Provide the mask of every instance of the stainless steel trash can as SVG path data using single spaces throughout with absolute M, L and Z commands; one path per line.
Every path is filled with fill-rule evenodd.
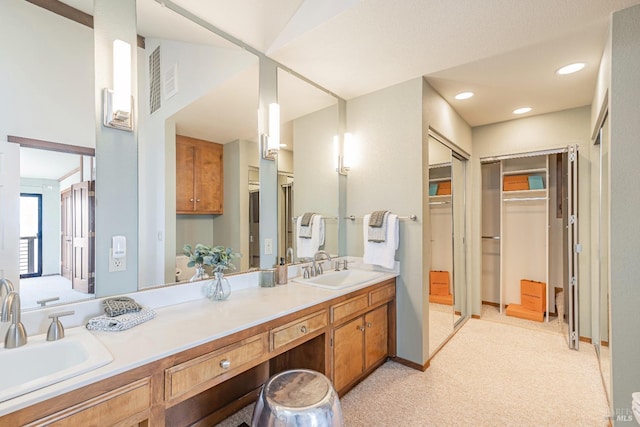
M 281 372 L 271 377 L 263 386 L 255 406 L 252 419 L 252 427 L 301 427 L 305 426 L 322 427 L 328 426 L 337 427 L 343 427 L 342 412 L 337 394 L 327 377 L 316 371 L 300 369 Z

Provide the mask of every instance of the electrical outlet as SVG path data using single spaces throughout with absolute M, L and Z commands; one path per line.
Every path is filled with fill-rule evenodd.
M 109 251 L 109 272 L 113 272 L 124 271 L 126 270 L 126 257 L 116 258 L 113 257 L 111 251 Z
M 273 254 L 273 242 L 271 238 L 265 238 L 264 243 L 264 249 L 265 255 L 269 255 Z

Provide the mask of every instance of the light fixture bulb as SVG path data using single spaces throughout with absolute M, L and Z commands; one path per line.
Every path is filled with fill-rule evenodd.
M 586 64 L 581 62 L 576 62 L 578 63 L 573 63 L 562 67 L 556 71 L 557 74 L 562 75 L 572 74 L 581 70 L 586 66 Z
M 269 151 L 278 151 L 280 146 L 280 109 L 279 104 L 275 103 L 271 103 L 269 106 L 269 117 L 268 121 L 269 125 L 268 148 Z
M 465 100 L 470 98 L 474 96 L 474 93 L 469 91 L 465 92 L 462 92 L 455 95 L 455 99 L 460 100 Z
M 520 107 L 522 108 L 515 109 L 513 112 L 513 114 L 524 114 L 529 112 L 533 109 L 530 107 Z
M 131 85 L 131 45 L 121 40 L 114 40 L 113 45 L 113 109 L 115 114 L 131 113 Z

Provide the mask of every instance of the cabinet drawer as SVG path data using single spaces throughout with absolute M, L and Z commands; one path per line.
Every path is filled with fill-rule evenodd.
M 99 421 L 100 425 L 132 425 L 143 421 L 149 417 L 149 410 L 151 402 L 150 378 L 144 378 L 130 384 L 105 393 L 97 397 L 73 406 L 32 423 L 27 426 L 80 426 L 95 425 Z
M 271 330 L 270 335 L 271 351 L 272 351 L 288 344 L 306 335 L 314 332 L 327 326 L 327 310 L 322 310 L 322 311 L 294 321 L 277 328 Z
M 265 333 L 255 336 L 204 355 L 165 370 L 165 399 L 170 399 L 206 383 L 208 388 L 229 377 L 228 373 L 236 374 L 247 368 L 252 367 L 251 363 L 261 358 L 267 352 L 267 338 L 269 334 Z
M 360 311 L 368 307 L 368 294 L 363 294 L 350 299 L 338 304 L 331 306 L 331 319 L 332 323 L 344 318 L 348 317 L 352 314 Z
M 391 300 L 395 295 L 395 284 L 390 284 L 385 286 L 378 289 L 374 290 L 369 293 L 369 305 L 374 305 L 380 302 Z

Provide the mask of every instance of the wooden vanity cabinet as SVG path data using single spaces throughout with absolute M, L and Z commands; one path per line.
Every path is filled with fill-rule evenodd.
M 223 145 L 180 135 L 176 135 L 176 213 L 181 214 L 223 214 Z
M 334 323 L 332 331 L 332 347 L 333 382 L 335 388 L 341 396 L 385 361 L 388 356 L 394 356 L 395 348 L 395 283 L 391 282 L 366 294 L 354 297 L 331 307 Z
M 282 316 L 102 380 L 0 417 L 0 425 L 57 426 L 83 427 L 88 425 L 123 426 L 196 426 L 213 425 L 255 400 L 262 385 L 274 374 L 290 369 L 312 369 L 323 373 L 332 379 L 339 394 L 343 394 L 372 372 L 390 356 L 395 356 L 395 278 Z

